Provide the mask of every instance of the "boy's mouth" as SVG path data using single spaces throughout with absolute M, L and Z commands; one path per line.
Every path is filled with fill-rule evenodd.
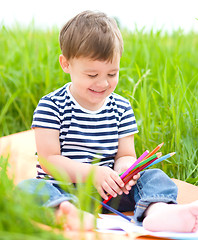
M 107 89 L 100 91 L 92 89 L 89 89 L 90 91 L 96 93 L 101 94 L 105 92 L 106 90 Z

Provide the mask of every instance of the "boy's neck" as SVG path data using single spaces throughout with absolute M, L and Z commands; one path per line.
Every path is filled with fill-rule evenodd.
M 72 83 L 71 82 L 68 89 L 70 94 L 75 101 L 75 103 L 81 107 L 82 108 L 89 111 L 94 111 L 92 112 L 100 110 L 104 105 L 106 102 L 107 98 L 104 99 L 104 100 L 97 104 L 91 103 L 93 104 L 86 103 L 88 102 L 84 103 L 78 100 L 72 92 L 71 87 Z

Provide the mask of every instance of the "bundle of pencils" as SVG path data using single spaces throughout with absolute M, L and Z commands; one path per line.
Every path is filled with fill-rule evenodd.
M 149 167 L 166 159 L 174 155 L 175 153 L 175 152 L 167 154 L 167 155 L 164 156 L 163 157 L 161 152 L 157 153 L 158 150 L 162 147 L 164 143 L 160 143 L 155 149 L 149 153 L 149 151 L 147 150 L 140 156 L 132 166 L 120 175 L 121 178 L 126 185 L 133 177 L 133 176 L 137 174 L 141 171 Z M 107 200 L 104 200 L 103 203 L 105 204 L 113 197 L 110 195 Z

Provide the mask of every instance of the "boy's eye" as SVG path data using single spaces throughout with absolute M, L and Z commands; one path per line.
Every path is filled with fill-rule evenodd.
M 109 77 L 115 77 L 116 75 L 116 73 L 112 74 L 108 74 Z
M 91 78 L 93 78 L 97 77 L 98 74 L 94 74 L 94 75 L 89 74 L 87 75 Z

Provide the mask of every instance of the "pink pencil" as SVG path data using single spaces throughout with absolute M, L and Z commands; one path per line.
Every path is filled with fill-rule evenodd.
M 126 179 L 123 179 L 123 180 L 125 184 L 129 182 L 132 178 L 132 177 L 141 171 L 152 163 L 162 155 L 161 153 L 157 153 L 156 156 L 157 154 L 157 158 L 154 158 L 141 166 L 136 169 L 132 172 L 129 173 L 126 177 Z M 102 202 L 106 204 L 112 197 L 112 195 L 110 195 L 107 200 L 105 200 Z
M 122 174 L 120 175 L 121 179 L 124 179 L 131 171 L 137 164 L 149 154 L 149 152 L 147 149 L 136 161 L 135 163 Z M 112 197 L 112 195 L 110 195 L 107 200 L 104 200 L 103 203 L 107 203 Z M 99 206 L 102 207 L 102 205 Z
M 149 154 L 149 152 L 147 149 L 136 161 L 133 165 L 129 168 L 120 176 L 121 178 L 122 179 L 128 175 L 128 172 L 129 174 L 131 170 L 145 157 Z

